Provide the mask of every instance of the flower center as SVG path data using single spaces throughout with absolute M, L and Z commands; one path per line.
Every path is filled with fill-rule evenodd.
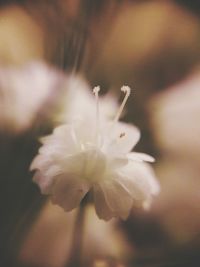
M 83 171 L 85 179 L 89 180 L 91 182 L 97 182 L 102 179 L 106 170 L 106 166 L 107 166 L 106 162 L 106 158 L 105 156 L 100 150 L 96 149 L 93 149 L 85 151 L 84 173 Z

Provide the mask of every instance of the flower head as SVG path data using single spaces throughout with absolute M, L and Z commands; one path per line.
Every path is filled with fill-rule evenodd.
M 141 153 L 131 152 L 131 151 L 140 138 L 140 132 L 135 126 L 120 122 L 118 120 L 130 93 L 130 88 L 124 85 L 121 90 L 125 92 L 125 97 L 113 121 L 101 117 L 98 93 L 100 89 L 98 86 L 93 89 L 96 100 L 96 115 L 89 118 L 83 118 L 68 124 L 62 125 L 56 128 L 52 134 L 41 139 L 43 145 L 40 149 L 38 154 L 33 161 L 31 166 L 31 170 L 37 169 L 33 179 L 40 187 L 42 193 L 50 195 L 53 202 L 61 206 L 67 211 L 69 211 L 77 207 L 88 192 L 92 192 L 97 215 L 101 218 L 107 220 L 113 217 L 127 218 L 133 205 L 142 205 L 145 209 L 151 202 L 152 196 L 159 192 L 159 185 L 154 176 L 152 169 L 143 161 L 155 161 L 151 156 Z

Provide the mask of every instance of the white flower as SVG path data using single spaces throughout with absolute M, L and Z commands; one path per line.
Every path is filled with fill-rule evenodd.
M 126 94 L 123 102 L 113 121 L 100 120 L 98 95 L 99 87 L 95 87 L 94 91 L 96 98 L 96 120 L 87 118 L 68 124 L 63 125 L 55 129 L 52 135 L 42 138 L 43 145 L 40 149 L 38 154 L 31 164 L 31 170 L 37 169 L 33 179 L 39 186 L 43 194 L 49 194 L 53 202 L 61 206 L 67 211 L 69 211 L 77 207 L 88 192 L 92 192 L 97 215 L 103 219 L 108 220 L 114 217 L 127 218 L 133 205 L 142 205 L 144 208 L 149 206 L 153 196 L 159 192 L 159 185 L 150 166 L 142 161 L 151 161 L 155 160 L 150 156 L 142 153 L 130 152 L 138 141 L 140 136 L 139 130 L 135 126 L 120 122 L 118 120 L 125 104 L 130 93 L 130 88 L 126 86 L 121 88 Z
M 27 64 L 20 68 L 12 67 L 0 67 L 0 130 L 12 131 L 16 133 L 22 132 L 28 129 L 36 118 L 39 113 L 43 112 L 42 115 L 48 111 L 49 106 L 54 102 L 56 94 L 58 94 L 58 89 L 63 81 L 63 75 L 51 68 L 46 67 L 46 65 L 41 62 L 36 62 Z

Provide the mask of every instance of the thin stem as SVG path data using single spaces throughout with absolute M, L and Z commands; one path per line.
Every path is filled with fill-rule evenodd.
M 77 216 L 75 221 L 74 230 L 72 238 L 72 242 L 71 249 L 68 262 L 66 266 L 67 267 L 77 267 L 81 266 L 81 262 L 82 260 L 81 258 L 83 241 L 84 223 L 85 207 L 84 203 L 83 205 L 81 205 L 77 213 Z

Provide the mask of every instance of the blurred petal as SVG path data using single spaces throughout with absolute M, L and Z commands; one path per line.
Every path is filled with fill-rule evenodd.
M 76 176 L 72 174 L 64 174 L 57 177 L 57 178 L 53 188 L 52 201 L 52 202 L 61 206 L 67 211 L 69 211 L 78 206 L 83 198 L 89 190 L 90 188 L 88 184 L 83 180 Z
M 129 160 L 137 161 L 140 162 L 144 161 L 151 162 L 155 162 L 155 159 L 151 156 L 147 154 L 143 153 L 135 152 L 131 152 L 130 154 L 129 152 L 127 156 Z
M 160 190 L 160 187 L 158 182 L 153 171 L 153 170 L 149 164 L 141 162 L 129 162 L 128 164 L 121 169 L 121 175 L 123 176 L 130 177 L 134 182 L 136 187 L 148 196 L 152 194 L 154 195 L 158 194 Z
M 51 192 L 52 187 L 53 183 L 53 182 L 55 178 L 54 176 L 49 176 L 44 174 L 44 172 L 38 170 L 38 172 L 37 170 L 33 177 L 33 181 L 38 184 L 39 187 L 43 195 L 44 194 L 50 194 Z
M 103 192 L 101 188 L 101 185 L 97 184 L 95 184 L 93 188 L 93 192 L 94 198 L 95 209 L 97 214 L 100 219 L 109 220 L 113 217 L 113 213 L 111 209 L 109 208 L 108 203 L 107 203 Z
M 131 197 L 129 193 L 125 187 L 119 183 L 118 182 L 118 181 L 113 179 L 115 179 L 114 176 L 112 180 L 107 180 L 104 182 L 100 184 L 105 197 L 105 199 L 113 213 L 116 217 L 119 217 L 123 219 L 127 219 L 128 216 L 132 207 L 133 202 Z
M 119 122 L 112 124 L 111 122 L 107 127 L 105 134 L 107 134 L 108 142 L 107 147 L 107 151 L 114 154 L 120 153 L 121 154 L 130 152 L 140 139 L 140 132 L 138 128 L 136 126 L 121 122 Z

